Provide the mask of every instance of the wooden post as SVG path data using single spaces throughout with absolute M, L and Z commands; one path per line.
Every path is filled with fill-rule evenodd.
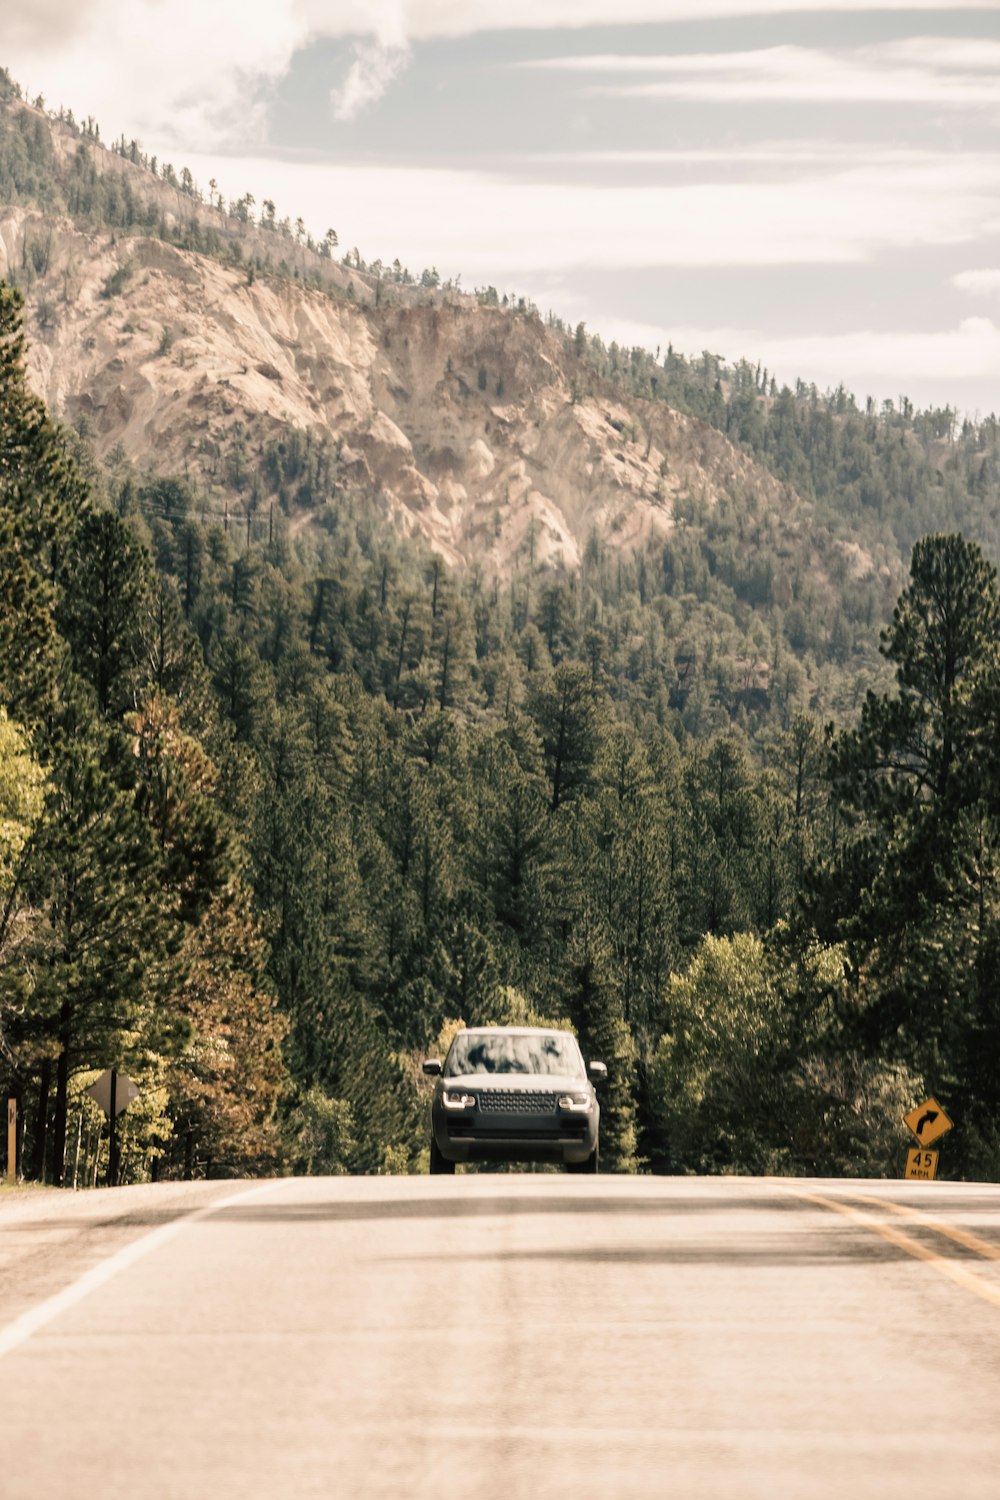
M 17 1174 L 17 1103 L 15 1098 L 11 1097 L 8 1101 L 7 1112 L 7 1162 L 6 1180 L 9 1186 L 16 1186 Z
M 80 1161 L 82 1134 L 83 1114 L 82 1108 L 78 1114 L 78 1127 L 75 1151 L 72 1187 L 75 1192 L 78 1187 L 78 1180 Z

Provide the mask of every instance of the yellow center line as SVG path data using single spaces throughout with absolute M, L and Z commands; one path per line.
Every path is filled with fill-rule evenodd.
M 887 1209 L 893 1213 L 907 1218 L 924 1226 L 985 1258 L 1000 1262 L 1000 1247 L 985 1240 L 971 1231 L 930 1218 L 925 1212 L 885 1199 L 852 1191 L 848 1194 L 852 1200 L 866 1203 Z
M 1000 1308 L 1000 1289 L 897 1229 L 891 1224 L 883 1223 L 846 1202 L 788 1187 L 787 1192 L 791 1195 L 841 1214 L 874 1233 L 914 1258 L 924 1262 L 946 1278 L 985 1301 Z

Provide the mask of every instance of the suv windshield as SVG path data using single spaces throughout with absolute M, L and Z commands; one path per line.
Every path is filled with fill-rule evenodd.
M 479 1073 L 553 1075 L 568 1077 L 586 1077 L 582 1057 L 576 1041 L 569 1033 L 531 1034 L 497 1031 L 460 1033 L 453 1042 L 445 1062 L 444 1075 L 452 1077 Z

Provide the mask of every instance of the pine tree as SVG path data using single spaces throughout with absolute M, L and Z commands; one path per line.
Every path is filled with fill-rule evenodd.
M 124 524 L 108 511 L 85 515 L 76 538 L 74 558 L 68 570 L 59 621 L 72 647 L 76 669 L 94 685 L 100 712 L 113 721 L 134 705 L 143 673 L 144 646 L 143 625 L 149 614 L 153 595 L 147 554 Z
M 24 367 L 24 338 L 21 329 L 22 297 L 0 280 L 0 512 L 5 513 L 13 529 L 14 543 L 45 581 L 58 580 L 66 563 L 70 541 L 87 503 L 85 488 L 41 402 L 28 389 Z
M 568 956 L 566 1005 L 587 1061 L 602 1060 L 609 1071 L 606 1083 L 598 1087 L 601 1108 L 600 1149 L 602 1169 L 631 1173 L 638 1168 L 635 1090 L 636 1046 L 624 1018 L 621 996 L 615 981 L 610 946 L 606 933 L 598 923 L 586 919 L 575 937 Z
M 53 618 L 65 559 L 85 501 L 83 486 L 40 402 L 28 390 L 25 374 L 20 295 L 0 281 L 0 695 L 7 706 L 29 727 L 43 719 L 49 710 L 66 654 Z
M 898 599 L 890 629 L 883 634 L 881 651 L 896 668 L 897 695 L 867 698 L 858 729 L 842 735 L 834 747 L 833 772 L 839 790 L 876 819 L 887 823 L 921 805 L 940 809 L 956 797 L 960 804 L 971 788 L 968 772 L 972 726 L 968 710 L 974 668 L 1000 634 L 1000 598 L 995 571 L 976 545 L 957 535 L 926 537 L 914 546 L 910 585 Z
M 838 735 L 831 748 L 831 772 L 842 827 L 835 855 L 812 879 L 807 914 L 826 940 L 847 940 L 857 992 L 845 1035 L 869 1050 L 891 1043 L 902 1060 L 928 1076 L 938 1093 L 973 1114 L 984 1105 L 984 1080 L 975 1063 L 981 1040 L 989 1034 L 994 1007 L 991 968 L 996 948 L 1000 899 L 995 855 L 998 833 L 987 746 L 1000 616 L 996 574 L 975 545 L 958 536 L 932 536 L 914 547 L 911 582 L 898 603 L 882 649 L 896 668 L 897 694 L 866 699 L 858 728 Z M 986 1083 L 985 1098 L 996 1100 L 996 1086 Z
M 63 1178 L 68 1081 L 72 1073 L 83 1067 L 121 1066 L 129 1055 L 140 1054 L 164 973 L 160 967 L 176 930 L 160 883 L 155 849 L 128 793 L 120 790 L 99 760 L 112 758 L 97 728 L 78 705 L 68 704 L 62 716 L 62 749 L 50 772 L 50 788 L 26 875 L 26 886 L 40 912 L 31 957 L 34 978 L 28 1022 L 50 1037 L 56 1058 L 56 1092 L 52 1147 L 52 1180 L 60 1184 Z
M 267 948 L 244 891 L 233 885 L 221 889 L 196 925 L 189 927 L 181 957 L 177 989 L 171 1001 L 171 1018 L 184 1024 L 186 1042 L 169 1059 L 164 1077 L 169 1091 L 172 1134 L 166 1145 L 167 1166 L 192 1176 L 196 1159 L 207 1177 L 217 1171 L 226 1176 L 274 1168 L 279 1148 L 276 1106 L 287 1077 L 281 1047 L 286 1027 L 267 976 Z
M 227 885 L 237 863 L 233 836 L 215 799 L 217 771 L 198 742 L 182 730 L 180 709 L 156 690 L 125 720 L 133 735 L 132 747 L 136 772 L 135 806 L 151 830 L 158 855 L 161 876 L 179 919 L 193 925 Z
M 588 672 L 580 663 L 566 663 L 557 667 L 552 675 L 534 691 L 529 702 L 529 709 L 541 737 L 551 789 L 551 806 L 554 811 L 585 789 L 590 784 L 601 743 L 602 721 Z

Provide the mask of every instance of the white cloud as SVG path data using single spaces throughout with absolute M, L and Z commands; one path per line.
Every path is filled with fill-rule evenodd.
M 695 20 L 714 17 L 746 17 L 793 13 L 840 12 L 863 12 L 872 10 L 871 0 L 617 0 L 613 7 L 604 0 L 405 0 L 402 9 L 410 38 L 465 35 L 481 31 L 516 29 L 553 29 Z M 939 10 L 950 6 L 944 0 L 879 0 L 878 9 L 897 11 Z M 955 9 L 995 10 L 996 0 L 965 0 Z
M 837 170 L 824 163 L 769 181 L 624 185 L 524 181 L 479 172 L 324 165 L 266 158 L 240 159 L 236 193 L 252 182 L 257 198 L 271 197 L 316 226 L 334 224 L 344 243 L 357 243 L 368 257 L 402 258 L 414 271 L 435 262 L 443 274 L 462 272 L 467 283 L 584 267 L 622 270 L 660 266 L 748 266 L 861 262 L 886 252 L 969 242 L 1000 229 L 1000 188 L 992 155 L 925 154 L 907 162 L 875 160 Z M 187 159 L 202 182 L 214 175 L 223 185 L 234 169 L 216 156 Z
M 409 62 L 410 50 L 408 46 L 388 45 L 376 40 L 356 43 L 353 60 L 344 83 L 331 92 L 331 101 L 334 117 L 340 121 L 352 120 L 365 109 L 379 100 L 393 81 Z
M 951 278 L 952 284 L 959 290 L 975 296 L 1000 297 L 1000 269 L 988 269 L 968 270 L 957 274 Z
M 296 52 L 319 38 L 353 38 L 356 44 L 348 74 L 333 104 L 346 118 L 377 97 L 406 63 L 408 43 L 402 0 L 33 0 L 27 5 L 0 3 L 0 59 L 33 95 L 41 91 L 50 105 L 66 105 L 79 114 L 96 114 L 109 134 L 136 135 L 158 148 L 195 149 L 227 141 L 248 143 L 261 137 L 267 94 L 287 72 Z
M 996 103 L 1000 78 L 1000 43 L 955 41 L 950 39 L 912 38 L 908 42 L 826 50 L 784 45 L 738 52 L 662 55 L 573 55 L 523 63 L 520 67 L 586 74 L 642 76 L 642 81 L 594 84 L 590 92 L 619 97 L 684 99 L 688 100 L 832 102 L 900 102 L 963 107 Z
M 951 38 L 932 36 L 916 36 L 885 43 L 880 49 L 886 58 L 925 65 L 937 69 L 1000 72 L 1000 41 L 993 41 L 982 38 Z
M 968 318 L 951 328 L 920 332 L 857 330 L 834 334 L 819 331 L 790 337 L 771 334 L 755 326 L 669 326 L 602 319 L 594 321 L 605 340 L 613 338 L 626 347 L 665 348 L 670 341 L 678 351 L 690 355 L 707 349 L 733 360 L 743 357 L 761 361 L 780 383 L 802 378 L 824 390 L 843 383 L 858 396 L 873 391 L 893 396 L 938 390 L 941 403 L 951 399 L 945 393 L 977 384 L 990 410 L 1000 408 L 1000 326 L 987 318 Z
M 931 167 L 940 166 L 942 159 L 939 151 L 901 146 L 869 145 L 801 137 L 784 141 L 735 141 L 719 147 L 698 147 L 660 150 L 622 148 L 534 153 L 522 159 L 526 167 L 532 164 L 615 166 L 729 168 L 734 177 L 748 167 L 792 167 L 801 170 L 832 167 L 852 168 L 862 159 L 868 168 Z
M 606 0 L 30 0 L 30 4 L 0 4 L 0 56 L 18 79 L 50 101 L 100 116 L 108 131 L 174 143 L 176 150 L 226 139 L 252 140 L 259 131 L 258 101 L 286 74 L 295 52 L 318 38 L 345 38 L 371 47 L 354 55 L 348 77 L 335 98 L 334 108 L 350 114 L 373 102 L 405 65 L 408 44 L 438 36 L 458 37 L 493 30 L 580 29 L 588 26 L 825 11 L 865 13 L 870 0 L 618 0 L 611 11 Z M 940 9 L 940 0 L 880 0 L 880 8 L 904 11 Z M 996 10 L 996 0 L 964 0 L 964 10 Z
M 645 73 L 693 73 L 742 70 L 785 72 L 788 63 L 797 64 L 827 57 L 856 56 L 873 66 L 891 62 L 918 65 L 933 71 L 1000 72 L 1000 43 L 987 40 L 919 36 L 876 44 L 860 44 L 850 48 L 821 51 L 794 46 L 748 49 L 737 53 L 605 54 L 577 54 L 523 61 L 515 66 L 527 69 Z
M 34 93 L 43 92 L 50 105 L 66 105 L 79 114 L 96 114 L 108 135 L 124 132 L 161 143 L 211 143 L 238 129 L 245 140 L 258 133 L 259 82 L 280 78 L 307 33 L 288 4 L 248 5 L 242 0 L 102 0 L 62 5 L 48 0 L 40 23 L 34 29 L 12 13 L 23 8 L 5 5 L 0 8 L 0 54 L 13 75 Z M 54 24 L 61 9 L 68 24 Z

